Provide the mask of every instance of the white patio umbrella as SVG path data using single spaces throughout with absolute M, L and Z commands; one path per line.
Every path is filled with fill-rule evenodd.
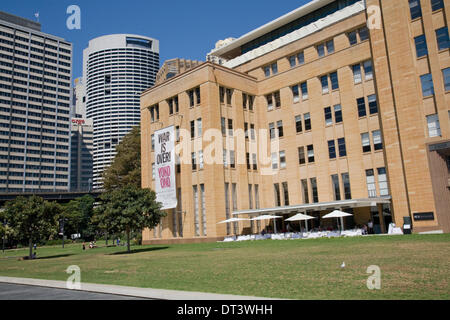
M 340 218 L 342 232 L 343 230 L 344 232 L 343 227 L 343 217 L 346 217 L 351 216 L 353 215 L 342 211 L 336 210 L 322 217 L 323 219 L 332 218 Z
M 313 219 L 315 219 L 316 218 L 305 214 L 299 213 L 293 216 L 285 220 L 288 221 L 305 221 L 306 232 L 307 230 L 308 232 L 308 225 L 307 221 Z
M 230 223 L 233 223 L 241 221 L 248 221 L 251 219 L 239 218 L 232 218 L 228 219 L 224 221 L 222 221 L 216 224 Z M 238 228 L 235 228 L 235 235 L 237 231 L 236 229 Z
M 283 218 L 280 216 L 267 215 L 263 215 L 255 218 L 249 219 L 254 221 L 263 220 L 270 220 L 279 218 Z M 274 220 L 274 230 L 275 234 L 277 233 L 276 224 Z

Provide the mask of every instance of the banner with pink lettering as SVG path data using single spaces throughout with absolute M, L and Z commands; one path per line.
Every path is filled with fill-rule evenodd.
M 174 125 L 154 132 L 155 146 L 155 190 L 158 202 L 162 203 L 163 207 L 161 208 L 164 210 L 177 208 L 177 202 L 175 174 L 175 134 Z

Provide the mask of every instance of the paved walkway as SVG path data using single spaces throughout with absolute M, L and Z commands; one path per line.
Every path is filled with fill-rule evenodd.
M 226 300 L 269 300 L 271 299 L 257 297 L 220 294 L 196 292 L 181 291 L 132 287 L 96 284 L 81 283 L 81 290 L 68 290 L 65 281 L 46 280 L 22 278 L 4 277 L 0 276 L 0 284 L 4 283 L 8 284 L 32 286 L 37 287 L 52 288 L 62 290 L 65 292 L 86 292 L 118 296 L 164 300 Z M 3 297 L 8 295 L 6 291 L 4 295 L 0 296 L 0 301 Z M 109 299 L 105 295 L 104 299 Z M 21 299 L 23 298 L 17 297 L 16 299 Z M 34 299 L 40 299 L 38 296 Z M 117 299 L 117 297 L 109 297 L 113 298 Z M 66 299 L 73 299 L 69 297 Z M 81 299 L 88 299 L 87 297 Z M 10 289 L 15 289 L 11 287 Z

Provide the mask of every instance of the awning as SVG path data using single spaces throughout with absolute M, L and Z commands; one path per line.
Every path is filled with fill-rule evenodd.
M 233 212 L 233 215 L 245 215 L 256 216 L 260 215 L 289 214 L 295 214 L 300 212 L 315 211 L 320 211 L 342 209 L 364 207 L 374 207 L 380 204 L 391 204 L 391 197 L 383 197 L 381 198 L 374 198 L 356 199 L 327 202 L 307 204 L 280 207 L 260 209 L 246 210 Z

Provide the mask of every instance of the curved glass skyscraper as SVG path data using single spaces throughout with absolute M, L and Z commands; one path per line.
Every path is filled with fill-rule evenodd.
M 125 34 L 117 34 L 104 36 L 91 40 L 88 47 L 83 51 L 83 74 L 85 89 L 86 116 L 93 119 L 94 136 L 93 141 L 94 154 L 93 161 L 93 187 L 98 189 L 102 187 L 101 175 L 105 168 L 110 165 L 116 153 L 115 148 L 132 127 L 140 124 L 140 93 L 153 85 L 159 68 L 159 41 L 148 37 Z

